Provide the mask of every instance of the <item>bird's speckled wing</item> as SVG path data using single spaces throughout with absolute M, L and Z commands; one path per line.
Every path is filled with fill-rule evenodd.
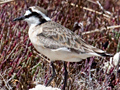
M 101 53 L 105 52 L 92 46 L 85 43 L 83 39 L 82 39 L 77 35 L 76 35 L 71 31 L 58 23 L 54 22 L 47 22 L 42 24 L 41 23 L 42 31 L 42 32 L 37 35 L 39 37 L 39 41 L 44 45 L 44 47 L 52 49 L 56 49 L 60 48 L 65 47 L 68 49 L 73 52 L 80 53 L 90 53 L 88 52 L 92 53 L 97 52 Z

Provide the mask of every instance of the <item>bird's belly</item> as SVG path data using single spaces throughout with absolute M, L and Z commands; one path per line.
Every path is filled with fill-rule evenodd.
M 81 61 L 81 57 L 80 59 L 79 54 L 75 54 L 70 52 L 62 51 L 53 51 L 50 49 L 40 46 L 34 45 L 34 46 L 38 52 L 39 52 L 46 56 L 52 61 L 59 60 L 71 62 L 77 62 Z

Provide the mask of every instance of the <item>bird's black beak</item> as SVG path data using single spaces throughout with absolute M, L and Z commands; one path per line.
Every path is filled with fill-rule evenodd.
M 20 21 L 25 19 L 25 16 L 20 17 L 16 18 L 12 21 Z

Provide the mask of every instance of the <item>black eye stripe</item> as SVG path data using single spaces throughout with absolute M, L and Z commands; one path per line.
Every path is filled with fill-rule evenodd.
M 42 17 L 41 15 L 35 12 L 33 12 L 30 14 L 25 16 L 25 18 L 28 18 L 32 16 L 39 17 L 39 18 Z
M 38 18 L 40 22 L 39 25 L 43 23 L 48 22 L 41 16 L 42 15 L 36 12 L 31 12 L 31 14 L 23 16 L 26 18 L 28 18 L 33 16 Z

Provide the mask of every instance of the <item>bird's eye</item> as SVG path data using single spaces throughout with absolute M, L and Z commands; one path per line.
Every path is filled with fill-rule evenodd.
M 27 9 L 31 12 L 32 12 L 32 9 L 31 8 Z

